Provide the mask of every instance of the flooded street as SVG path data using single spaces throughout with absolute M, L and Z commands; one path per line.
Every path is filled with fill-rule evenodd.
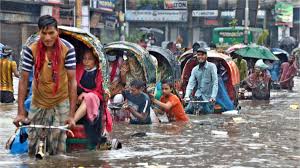
M 45 167 L 51 165 L 51 167 L 144 167 L 202 167 L 223 168 L 231 167 L 235 168 L 266 167 L 300 167 L 300 112 L 299 108 L 294 110 L 292 105 L 300 105 L 300 78 L 296 77 L 294 91 L 290 92 L 284 90 L 278 91 L 272 90 L 270 101 L 258 101 L 244 100 L 240 101 L 241 108 L 241 114 L 237 116 L 230 116 L 217 114 L 197 116 L 190 116 L 191 122 L 185 126 L 178 123 L 145 126 L 129 125 L 125 123 L 118 123 L 114 125 L 112 137 L 117 138 L 122 142 L 123 146 L 122 150 L 100 151 L 93 151 L 70 153 L 63 155 L 49 157 L 44 160 L 38 161 L 25 155 L 12 155 L 5 149 L 5 144 L 9 136 L 13 134 L 15 127 L 12 122 L 17 112 L 17 103 L 7 105 L 1 104 L 0 111 L 0 167 Z M 147 136 L 141 137 L 132 137 L 131 135 L 138 132 L 146 132 Z

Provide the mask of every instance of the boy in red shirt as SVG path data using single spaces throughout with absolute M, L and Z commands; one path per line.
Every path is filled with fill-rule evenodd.
M 160 109 L 155 109 L 155 112 L 162 113 L 166 112 L 169 121 L 182 121 L 186 122 L 190 120 L 189 119 L 187 115 L 185 114 L 184 109 L 178 97 L 172 93 L 173 85 L 170 81 L 164 80 L 162 82 L 162 90 L 163 94 L 159 102 L 159 100 L 154 99 L 154 96 L 151 96 L 152 102 L 156 105 L 160 107 Z

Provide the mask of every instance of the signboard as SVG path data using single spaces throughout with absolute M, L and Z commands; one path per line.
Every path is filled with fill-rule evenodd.
M 230 11 L 221 11 L 221 18 L 230 18 L 231 19 L 235 18 L 236 13 L 235 15 L 236 11 L 234 10 Z
M 37 1 L 37 0 L 34 2 L 42 2 L 52 4 L 62 4 L 61 0 L 41 0 Z
M 284 26 L 292 27 L 293 25 L 293 5 L 289 3 L 283 2 L 277 2 L 275 6 L 275 25 Z
M 257 18 L 262 19 L 264 19 L 266 14 L 266 11 L 264 10 L 258 10 L 257 14 Z
M 187 16 L 188 14 L 186 10 L 127 10 L 126 13 L 126 20 L 129 21 L 139 21 L 158 22 L 187 22 Z
M 115 8 L 115 0 L 93 0 L 92 4 L 91 2 L 92 7 L 105 11 L 109 12 L 113 12 Z
M 219 24 L 218 20 L 214 20 L 206 19 L 204 22 L 205 25 L 210 26 L 218 26 Z
M 218 10 L 193 10 L 192 12 L 192 16 L 195 17 L 217 17 L 218 15 Z
M 165 0 L 164 3 L 164 9 L 187 9 L 187 1 L 185 0 Z
M 223 31 L 219 32 L 220 37 L 240 37 L 244 36 L 244 32 L 242 31 L 233 31 L 231 32 L 227 31 L 221 32 Z

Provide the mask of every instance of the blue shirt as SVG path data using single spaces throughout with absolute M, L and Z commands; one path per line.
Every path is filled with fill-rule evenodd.
M 206 62 L 204 66 L 200 68 L 198 65 L 193 68 L 189 80 L 186 90 L 185 98 L 186 96 L 186 98 L 190 97 L 191 93 L 197 84 L 197 89 L 195 95 L 195 96 L 199 97 L 202 96 L 203 100 L 208 100 L 211 98 L 216 99 L 216 97 L 218 90 L 218 78 L 216 65 L 207 61 Z
M 123 93 L 122 93 L 125 99 L 128 100 L 128 104 L 134 108 L 138 113 L 146 113 L 147 117 L 145 121 L 142 121 L 138 119 L 132 115 L 130 117 L 130 123 L 133 124 L 151 124 L 150 112 L 150 108 L 151 102 L 149 96 L 144 93 L 139 94 L 141 95 L 135 95 L 137 96 L 132 95 L 129 91 L 123 91 Z

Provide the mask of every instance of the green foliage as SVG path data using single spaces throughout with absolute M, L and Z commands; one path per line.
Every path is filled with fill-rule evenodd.
M 130 42 L 137 43 L 142 37 L 144 33 L 140 31 L 135 30 L 133 31 L 132 31 L 128 34 L 129 35 L 125 37 L 125 40 Z
M 266 40 L 269 35 L 269 31 L 266 29 L 265 28 L 259 36 L 257 42 L 258 45 L 265 45 L 266 44 Z
M 109 43 L 115 41 L 119 41 L 119 37 L 120 39 L 119 34 L 120 33 L 115 33 L 111 36 L 107 35 L 109 34 L 101 33 L 101 35 L 100 40 L 102 44 Z
M 236 19 L 232 19 L 229 23 L 230 26 L 234 28 L 238 25 L 238 20 Z

